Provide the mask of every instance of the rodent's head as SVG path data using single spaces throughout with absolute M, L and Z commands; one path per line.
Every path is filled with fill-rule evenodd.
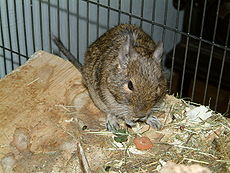
M 115 98 L 118 103 L 125 105 L 129 108 L 129 115 L 136 118 L 142 118 L 147 116 L 151 113 L 154 106 L 160 99 L 164 97 L 167 91 L 167 82 L 163 73 L 161 65 L 161 59 L 163 52 L 163 44 L 161 43 L 156 46 L 155 50 L 151 50 L 140 45 L 131 44 L 132 40 L 128 37 L 127 41 L 120 47 L 118 58 L 119 62 L 114 70 L 112 75 L 108 77 L 108 87 L 111 93 Z

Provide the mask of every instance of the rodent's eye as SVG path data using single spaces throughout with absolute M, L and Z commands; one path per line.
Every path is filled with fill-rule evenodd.
M 128 81 L 128 88 L 132 91 L 134 89 L 132 81 Z

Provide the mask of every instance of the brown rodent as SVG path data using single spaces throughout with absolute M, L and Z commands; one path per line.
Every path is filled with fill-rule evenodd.
M 100 37 L 93 43 L 89 47 L 86 52 L 83 66 L 80 65 L 69 52 L 65 49 L 63 45 L 57 38 L 53 36 L 53 40 L 59 48 L 67 57 L 82 73 L 84 83 L 88 90 L 91 97 L 95 104 L 99 109 L 107 114 L 106 126 L 108 130 L 113 131 L 119 129 L 118 119 L 122 119 L 130 126 L 134 126 L 137 121 L 144 121 L 151 126 L 155 128 L 160 128 L 160 122 L 154 115 L 154 108 L 165 95 L 167 90 L 167 82 L 161 65 L 161 61 L 163 52 L 163 43 L 156 45 L 149 35 L 146 34 L 142 29 L 130 24 L 121 24 L 111 29 Z

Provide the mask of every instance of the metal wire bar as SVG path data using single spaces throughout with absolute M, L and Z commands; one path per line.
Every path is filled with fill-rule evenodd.
M 57 0 L 57 25 L 58 29 L 57 27 L 58 31 L 58 38 L 60 38 L 60 2 L 61 1 Z
M 152 13 L 152 21 L 155 21 L 155 12 L 156 4 L 156 0 L 154 0 L 153 5 L 153 6 L 152 10 L 153 8 Z M 151 37 L 153 35 L 154 31 L 154 25 L 152 22 L 151 29 Z M 164 27 L 163 29 L 165 29 Z
M 70 49 L 70 45 L 71 47 L 70 40 L 70 11 L 69 0 L 67 0 L 67 27 L 68 33 L 67 31 L 68 36 L 68 40 L 67 47 L 69 51 Z
M 28 54 L 27 39 L 26 27 L 25 18 L 25 13 L 24 0 L 22 0 L 22 8 L 23 22 L 24 36 L 25 40 L 24 38 L 24 43 L 25 47 L 26 55 L 28 58 Z
M 28 56 L 21 54 L 18 53 L 18 52 L 8 48 L 0 45 L 0 49 L 1 48 L 4 50 L 6 50 L 13 53 L 17 55 L 19 55 L 26 58 L 28 61 L 29 57 Z M 4 59 L 5 64 L 6 64 L 5 60 L 7 59 L 5 58 Z M 3 56 L 5 57 L 7 56 Z M 7 74 L 7 73 L 6 72 L 6 74 Z
M 188 53 L 188 49 L 189 45 L 188 47 L 189 42 L 189 38 L 191 37 L 187 36 L 186 43 L 185 55 L 183 67 L 182 77 L 181 84 L 180 93 L 180 97 L 182 97 L 183 90 L 184 80 L 186 68 L 186 65 Z M 191 25 L 192 14 L 193 8 L 193 0 L 191 0 L 190 9 L 189 17 L 188 30 L 188 34 L 190 33 Z
M 219 99 L 220 87 L 221 85 L 223 72 L 225 63 L 226 55 L 227 51 L 226 51 L 228 43 L 230 32 L 230 19 L 229 17 L 228 26 L 227 33 L 225 43 L 225 48 L 223 57 L 222 62 L 220 75 L 218 85 L 216 98 L 215 107 L 215 111 L 217 110 L 217 106 Z
M 57 0 L 57 31 L 58 33 L 57 34 L 59 39 L 61 39 L 60 36 L 60 2 L 61 1 Z M 60 50 L 58 49 L 59 54 L 61 54 Z
M 163 24 L 158 23 L 154 21 L 150 21 L 144 18 L 142 18 L 139 16 L 132 14 L 129 13 L 124 11 L 121 11 L 121 14 L 127 15 L 127 16 L 131 15 L 131 17 L 141 20 L 150 24 L 155 25 L 159 27 L 165 28 L 165 29 L 173 32 L 177 34 L 180 34 L 184 36 L 188 36 L 193 39 L 196 40 L 201 41 L 210 45 L 220 48 L 224 50 L 225 48 L 225 47 L 221 45 L 204 39 L 196 36 L 195 35 L 191 35 L 185 32 L 177 30 L 179 29 L 177 28 L 173 28 Z M 113 11 L 118 12 L 120 11 L 116 9 L 117 8 L 113 8 L 109 6 L 101 4 L 99 4 L 100 7 L 108 9 L 108 8 Z M 81 0 L 92 4 L 97 4 L 96 2 L 85 0 Z M 228 46 L 227 51 L 230 51 L 230 49 Z
M 165 7 L 164 20 L 164 25 L 166 25 L 167 19 L 168 5 L 168 0 L 166 0 L 165 3 Z M 162 41 L 166 40 L 165 39 L 165 33 L 166 35 L 165 30 L 165 28 L 163 28 L 162 37 Z
M 43 40 L 43 27 L 42 14 L 41 0 L 39 0 L 39 12 L 40 24 L 40 28 L 41 42 L 41 49 L 43 50 L 44 49 Z
M 200 55 L 201 47 L 201 43 L 202 43 L 200 39 L 199 42 L 197 55 L 197 58 L 196 63 L 194 77 L 193 82 L 192 93 L 191 100 L 195 99 L 194 98 L 195 90 L 196 82 L 198 67 Z M 207 4 L 207 0 L 205 0 L 204 3 L 204 7 L 202 16 L 201 29 L 200 34 L 200 38 L 202 38 L 203 34 L 204 23 L 205 19 L 206 8 Z
M 96 24 L 97 22 L 97 31 L 96 29 L 97 37 L 98 39 L 99 35 L 99 0 L 97 0 L 97 4 L 98 2 L 97 7 L 97 19 Z
M 144 0 L 142 0 L 141 3 L 141 18 L 143 18 L 144 12 Z M 140 20 L 140 28 L 142 28 L 143 22 L 143 20 Z
M 49 33 L 49 48 L 50 52 L 52 52 L 52 48 L 51 35 L 51 17 L 50 13 L 51 15 L 50 6 L 50 0 L 48 0 L 48 19 Z
M 77 30 L 77 57 L 79 63 L 79 58 L 80 54 L 79 49 L 79 32 L 80 34 L 79 27 L 79 2 L 78 0 L 76 5 L 77 13 L 77 28 L 76 26 Z
M 87 17 L 86 15 L 87 22 L 86 35 L 86 47 L 88 47 L 89 43 L 89 1 L 87 1 Z
M 107 30 L 109 30 L 110 24 L 110 8 L 108 8 L 107 11 Z M 110 6 L 110 1 L 108 1 L 108 6 Z
M 226 113 L 230 113 L 230 98 L 229 96 L 228 106 L 226 112 Z
M 11 31 L 10 22 L 9 15 L 8 0 L 4 1 L 6 2 L 6 15 L 7 19 L 8 31 L 9 45 L 11 50 L 12 50 L 12 46 Z M 14 53 L 10 52 L 11 56 L 11 69 L 14 70 L 14 63 L 13 54 Z
M 204 95 L 203 99 L 203 103 L 204 105 L 206 100 L 207 94 L 208 85 L 209 81 L 209 78 L 211 66 L 213 56 L 214 46 L 212 45 L 211 49 L 210 58 L 209 62 L 207 75 L 206 80 Z M 216 16 L 214 28 L 213 40 L 212 41 L 214 44 L 216 34 L 217 26 L 219 12 L 220 4 L 221 0 L 218 0 L 217 10 L 216 12 Z
M 7 73 L 6 58 L 5 59 L 6 56 L 4 44 L 5 44 L 4 41 L 4 37 L 2 23 L 2 18 L 1 13 L 2 15 L 1 10 L 1 6 L 0 9 L 0 23 L 1 37 L 2 47 L 0 44 L 0 46 L 3 50 L 3 55 L 4 59 L 3 57 L 4 65 L 5 76 Z
M 34 1 L 30 0 L 30 4 L 31 16 L 31 23 L 32 35 L 32 39 L 33 45 L 32 43 L 33 47 L 33 52 L 35 52 L 35 38 L 34 25 L 33 12 L 33 2 Z
M 174 42 L 173 48 L 172 63 L 171 62 L 172 67 L 171 65 L 170 80 L 169 93 L 171 93 L 172 87 L 172 80 L 173 76 L 174 64 L 175 56 L 176 46 L 177 36 L 177 32 L 176 33 L 175 31 L 174 35 L 174 39 L 173 44 Z M 176 31 L 177 31 L 178 30 L 179 22 L 179 14 L 180 0 L 178 2 L 177 12 L 176 25 L 175 27 Z
M 132 22 L 132 15 L 131 17 L 132 13 L 132 2 L 133 4 L 132 0 L 130 0 L 129 7 L 129 14 L 130 12 L 129 17 L 129 24 L 133 23 Z
M 118 26 L 120 24 L 121 14 L 121 0 L 119 0 L 118 3 Z
M 16 1 L 14 1 L 14 15 L 15 19 L 16 33 L 17 47 L 18 49 L 17 50 L 19 54 L 18 57 L 18 61 L 20 67 L 21 63 L 20 48 L 19 40 L 18 25 L 17 14 Z

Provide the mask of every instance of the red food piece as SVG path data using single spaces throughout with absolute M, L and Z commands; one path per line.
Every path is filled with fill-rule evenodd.
M 137 149 L 142 150 L 147 150 L 152 148 L 153 146 L 152 142 L 151 141 L 148 137 L 135 137 L 133 142 L 134 142 L 135 145 Z

